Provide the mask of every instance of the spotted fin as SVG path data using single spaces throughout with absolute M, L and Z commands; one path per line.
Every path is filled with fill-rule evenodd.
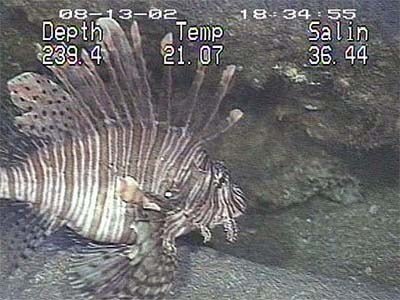
M 141 48 L 141 40 L 137 25 L 132 25 L 133 48 L 129 43 L 124 32 L 116 21 L 109 19 L 99 19 L 98 23 L 103 28 L 104 36 L 102 43 L 104 58 L 109 80 L 99 75 L 105 69 L 94 64 L 86 50 L 82 49 L 80 65 L 72 66 L 67 64 L 62 66 L 49 66 L 56 79 L 52 80 L 45 76 L 30 72 L 26 72 L 15 77 L 8 82 L 12 102 L 22 110 L 23 114 L 17 117 L 15 122 L 20 131 L 34 137 L 46 138 L 50 141 L 57 141 L 71 135 L 84 134 L 104 126 L 109 126 L 126 121 L 133 122 L 133 119 L 150 121 L 154 121 L 152 110 L 150 86 L 147 81 L 147 73 Z
M 142 244 L 128 245 L 91 243 L 83 249 L 76 253 L 73 257 L 69 273 L 72 286 L 78 290 L 76 291 L 87 299 L 100 299 L 104 300 L 119 299 L 139 299 L 143 300 L 158 299 L 165 299 L 170 288 L 174 277 L 177 263 L 174 253 L 169 253 L 162 249 L 162 243 L 159 241 L 154 241 L 153 248 L 147 249 L 146 244 L 148 241 Z
M 23 111 L 23 115 L 15 117 L 15 123 L 21 132 L 38 137 L 54 140 L 61 140 L 66 136 L 86 131 L 92 126 L 89 122 L 89 118 L 84 112 L 77 101 L 58 84 L 43 76 L 32 72 L 25 72 L 8 81 L 8 88 L 10 92 L 12 102 Z
M 11 226 L 7 232 L 8 238 L 4 239 L 7 244 L 5 246 L 9 249 L 8 253 L 11 255 L 10 260 L 17 266 L 21 258 L 29 258 L 35 249 L 41 245 L 46 239 L 49 236 L 65 224 L 59 219 L 54 217 L 48 213 L 44 212 L 38 213 L 30 204 L 18 202 L 14 202 L 9 206 L 2 209 L 2 214 L 7 211 L 7 214 L 2 222 L 2 226 Z

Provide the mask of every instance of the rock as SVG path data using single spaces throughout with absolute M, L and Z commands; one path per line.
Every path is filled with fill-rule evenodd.
M 244 124 L 223 138 L 223 143 L 219 143 L 211 149 L 215 156 L 226 161 L 244 187 L 249 199 L 256 199 L 252 205 L 264 207 L 269 206 L 280 208 L 309 201 L 316 197 L 321 197 L 338 203 L 347 204 L 358 202 L 363 200 L 360 190 L 359 180 L 351 174 L 346 165 L 338 158 L 310 144 L 304 134 L 294 134 L 288 131 L 285 126 L 279 127 L 279 121 L 273 118 L 273 112 L 269 112 L 264 120 L 258 120 L 254 117 L 250 116 L 245 117 Z M 240 169 L 240 173 L 234 171 Z
M 374 204 L 375 205 L 371 205 L 369 209 L 369 213 L 372 215 L 376 215 L 379 209 L 379 206 Z

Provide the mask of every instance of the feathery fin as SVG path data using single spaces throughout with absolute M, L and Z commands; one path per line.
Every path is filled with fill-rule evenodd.
M 177 267 L 176 259 L 174 255 L 163 250 L 161 240 L 148 238 L 134 245 L 105 244 L 91 243 L 87 246 L 73 255 L 71 267 L 69 271 L 72 286 L 77 289 L 89 299 L 164 299 L 172 283 Z
M 165 88 L 164 94 L 155 107 L 152 102 L 152 95 L 148 79 L 148 74 L 142 48 L 142 41 L 137 23 L 133 21 L 130 32 L 132 44 L 128 41 L 126 34 L 115 20 L 107 18 L 99 18 L 96 23 L 103 29 L 102 49 L 106 69 L 109 75 L 108 80 L 101 76 L 99 67 L 94 64 L 85 49 L 82 50 L 82 64 L 75 66 L 53 66 L 49 67 L 61 84 L 52 81 L 43 76 L 33 73 L 24 73 L 12 79 L 9 84 L 12 99 L 15 104 L 26 112 L 16 120 L 21 131 L 29 135 L 56 141 L 72 134 L 81 133 L 85 134 L 102 126 L 106 126 L 127 121 L 132 124 L 133 121 L 154 124 L 158 121 L 166 120 L 170 127 L 179 126 L 183 120 L 184 125 L 193 136 L 199 135 L 205 141 L 212 138 L 208 132 L 212 124 L 218 123 L 216 117 L 221 103 L 231 82 L 235 69 L 235 65 L 229 65 L 223 72 L 215 97 L 211 113 L 202 120 L 204 116 L 198 102 L 199 92 L 203 82 L 206 68 L 199 64 L 192 85 L 186 98 L 188 105 L 187 109 L 179 108 L 178 112 L 172 115 L 172 82 L 171 67 L 166 66 L 164 81 Z M 239 118 L 229 119 L 211 129 L 215 136 L 229 129 Z M 161 54 L 165 55 L 164 46 L 173 43 L 172 33 L 168 33 L 161 41 Z

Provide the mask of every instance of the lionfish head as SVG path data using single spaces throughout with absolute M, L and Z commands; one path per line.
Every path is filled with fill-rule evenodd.
M 228 241 L 232 242 L 236 239 L 237 233 L 237 227 L 235 219 L 245 213 L 246 206 L 246 200 L 243 192 L 240 186 L 236 184 L 229 170 L 222 162 L 210 160 L 204 150 L 201 156 L 201 163 L 196 165 L 197 171 L 195 174 L 196 182 L 187 198 L 187 206 L 191 207 L 191 213 L 194 217 L 194 225 L 200 229 L 202 234 L 208 234 L 204 230 L 208 231 L 208 228 L 212 228 L 218 225 L 223 225 L 226 235 Z

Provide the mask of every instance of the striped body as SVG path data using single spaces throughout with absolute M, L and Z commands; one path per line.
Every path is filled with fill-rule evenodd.
M 126 203 L 120 199 L 116 193 L 116 185 L 119 177 L 130 176 L 139 179 L 140 188 L 153 194 L 162 195 L 164 190 L 168 190 L 174 181 L 184 186 L 191 173 L 190 167 L 199 152 L 199 148 L 190 143 L 182 130 L 163 129 L 160 125 L 153 128 L 143 128 L 139 125 L 123 127 L 110 127 L 83 137 L 73 137 L 61 143 L 56 143 L 42 148 L 22 164 L 2 171 L 1 178 L 0 196 L 33 202 L 41 211 L 47 211 L 60 218 L 67 221 L 67 225 L 83 236 L 97 241 L 120 242 L 131 242 L 130 226 L 132 220 L 126 210 Z

